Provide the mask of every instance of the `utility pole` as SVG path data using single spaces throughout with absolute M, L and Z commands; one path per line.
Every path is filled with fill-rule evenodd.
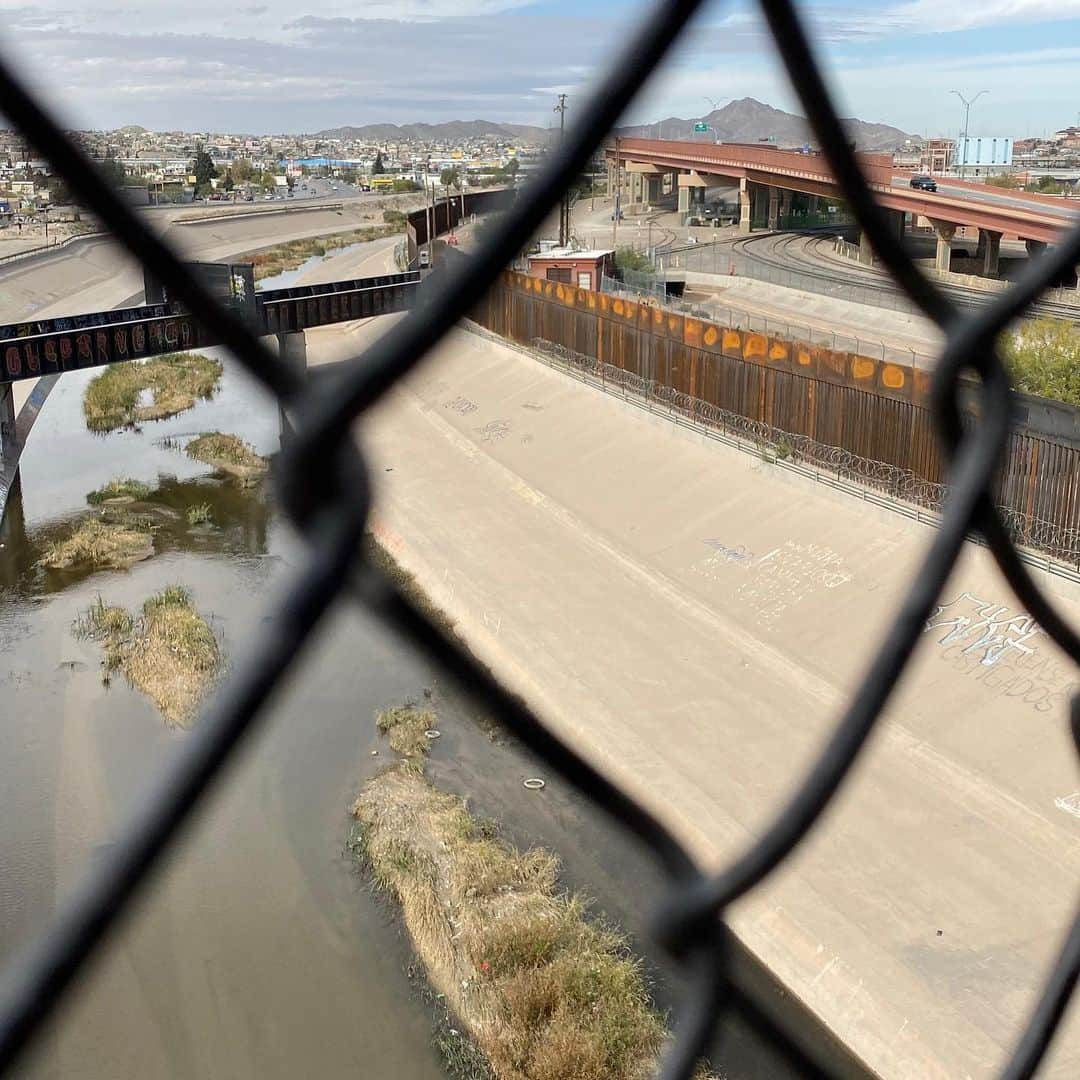
M 426 158 L 424 167 L 425 185 L 425 218 L 427 225 L 426 245 L 428 254 L 428 267 L 432 267 L 432 234 L 434 230 L 434 196 L 429 174 L 430 164 L 430 158 Z
M 615 190 L 613 204 L 613 232 L 612 247 L 617 251 L 617 231 L 621 209 L 620 145 L 621 141 L 619 136 L 615 136 L 615 158 L 614 181 Z
M 559 240 L 560 247 L 565 247 L 569 244 L 570 222 L 569 196 L 564 190 L 560 203 Z M 559 101 L 553 111 L 560 113 L 560 148 L 562 147 L 565 135 L 566 93 L 558 94 Z
M 978 98 L 989 91 L 985 89 L 980 91 L 969 100 L 962 94 L 958 91 L 954 89 L 949 92 L 958 96 L 964 105 L 964 116 L 962 136 L 963 155 L 963 159 L 960 165 L 960 178 L 963 179 L 966 174 L 967 143 L 968 137 L 968 128 L 970 111 L 971 107 Z

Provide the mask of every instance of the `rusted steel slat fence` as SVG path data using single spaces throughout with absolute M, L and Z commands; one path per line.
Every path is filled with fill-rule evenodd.
M 860 479 L 905 498 L 913 498 L 936 510 L 943 494 L 945 466 L 928 401 L 929 374 L 918 368 L 714 324 L 614 295 L 599 293 L 506 271 L 473 315 L 492 332 L 521 343 L 547 342 L 639 377 L 656 390 L 668 391 L 793 436 L 785 449 L 796 452 L 802 437 L 861 459 Z M 1010 433 L 1006 452 L 995 482 L 995 500 L 1010 518 L 1016 539 L 1080 566 L 1080 444 L 1069 440 L 1068 425 L 1057 424 L 1063 433 L 1056 436 L 1020 424 Z M 911 476 L 925 482 L 911 487 Z M 893 468 L 870 469 L 869 463 Z

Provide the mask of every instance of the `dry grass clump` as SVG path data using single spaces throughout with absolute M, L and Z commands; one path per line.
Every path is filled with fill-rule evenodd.
M 151 493 L 152 489 L 150 485 L 130 478 L 115 478 L 97 490 L 87 494 L 87 501 L 93 505 L 122 502 L 139 501 L 145 500 Z
M 151 698 L 169 723 L 181 725 L 188 722 L 221 664 L 220 649 L 209 625 L 195 609 L 189 592 L 181 586 L 170 586 L 146 600 L 138 618 L 120 607 L 106 605 L 101 598 L 76 622 L 74 630 L 77 635 L 101 642 L 105 653 L 103 666 L 106 683 L 114 671 L 121 669 L 130 682 Z
M 83 404 L 87 427 L 93 431 L 106 432 L 142 421 L 167 418 L 192 407 L 197 399 L 208 399 L 213 395 L 222 374 L 222 365 L 217 360 L 199 353 L 174 353 L 143 361 L 134 361 L 110 365 L 87 385 Z M 151 393 L 151 403 L 139 405 L 140 396 L 148 389 Z
M 253 263 L 256 282 L 295 269 L 312 257 L 322 257 L 333 251 L 356 244 L 396 234 L 399 228 L 375 227 L 365 227 L 317 238 L 309 238 L 290 241 L 240 257 L 241 261 Z
M 649 1074 L 667 1034 L 661 1018 L 652 1007 L 641 968 L 622 933 L 589 917 L 587 902 L 559 891 L 557 857 L 545 850 L 520 851 L 499 839 L 491 825 L 473 818 L 462 799 L 436 790 L 415 766 L 393 768 L 369 782 L 353 808 L 360 827 L 360 848 L 379 885 L 399 900 L 412 940 L 432 983 L 471 1034 L 497 1080 L 636 1080 Z M 380 727 L 422 760 L 420 725 L 431 726 L 432 714 L 408 707 L 379 714 Z
M 186 447 L 187 455 L 234 477 L 244 484 L 255 483 L 268 469 L 268 460 L 257 454 L 252 447 L 235 435 L 213 432 L 202 434 L 188 443 Z
M 424 732 L 437 726 L 434 712 L 428 709 L 419 709 L 410 703 L 381 711 L 376 716 L 377 729 L 383 734 L 388 736 L 391 748 L 408 759 L 415 759 L 426 754 L 428 747 L 428 740 Z
M 189 506 L 186 511 L 186 519 L 189 525 L 196 525 L 212 523 L 212 508 L 209 503 L 201 503 Z
M 112 519 L 108 518 L 88 517 L 82 520 L 67 537 L 47 545 L 37 564 L 50 569 L 65 569 L 73 567 L 86 567 L 94 569 L 125 569 L 153 554 L 153 535 L 144 521 L 133 517 L 122 516 Z

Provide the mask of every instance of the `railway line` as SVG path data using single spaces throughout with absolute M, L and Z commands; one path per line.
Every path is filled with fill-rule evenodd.
M 668 263 L 685 269 L 722 274 L 735 273 L 785 286 L 901 311 L 916 311 L 914 306 L 881 271 L 852 262 L 840 267 L 822 251 L 822 246 L 831 243 L 837 229 L 809 233 L 773 233 L 724 239 L 708 245 L 684 245 L 667 247 L 663 254 Z M 969 308 L 981 306 L 992 300 L 995 294 L 964 286 L 948 284 L 939 286 L 958 305 Z M 1080 322 L 1080 310 L 1076 305 L 1044 300 L 1032 306 L 1033 315 Z

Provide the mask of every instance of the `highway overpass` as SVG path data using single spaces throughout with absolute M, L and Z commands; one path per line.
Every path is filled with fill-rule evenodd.
M 741 231 L 749 232 L 760 201 L 768 202 L 764 220 L 773 230 L 784 216 L 792 194 L 836 198 L 841 193 L 824 156 L 746 144 L 718 144 L 654 139 L 620 138 L 606 150 L 609 172 L 609 191 L 615 190 L 615 172 L 629 176 L 631 203 L 657 203 L 665 175 L 678 190 L 680 210 L 689 210 L 694 196 L 706 187 L 738 182 Z M 998 248 L 1003 235 L 1025 240 L 1032 252 L 1057 241 L 1078 213 L 1066 206 L 1038 196 L 957 181 L 943 182 L 936 193 L 912 189 L 909 184 L 911 173 L 895 169 L 890 155 L 860 154 L 858 160 L 880 206 L 892 212 L 897 232 L 902 232 L 906 215 L 931 221 L 938 235 L 937 269 L 948 270 L 950 243 L 958 226 L 977 230 L 986 274 L 997 274 Z

